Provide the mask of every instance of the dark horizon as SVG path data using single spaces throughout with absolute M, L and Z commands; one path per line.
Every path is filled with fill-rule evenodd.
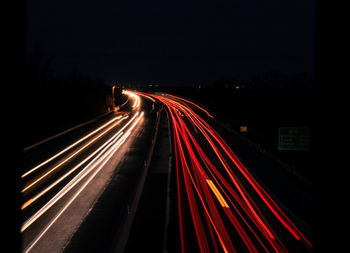
M 212 4 L 207 1 L 196 3 L 173 2 L 159 3 L 154 1 L 143 3 L 138 1 L 125 3 L 71 2 L 65 1 L 53 2 L 38 1 L 27 3 L 26 16 L 26 53 L 27 57 L 37 45 L 46 57 L 51 57 L 50 68 L 55 77 L 62 77 L 70 75 L 74 68 L 83 75 L 104 80 L 107 84 L 117 79 L 120 83 L 164 83 L 177 86 L 177 84 L 190 85 L 197 83 L 211 83 L 218 79 L 250 79 L 256 74 L 264 72 L 278 72 L 290 75 L 304 73 L 314 78 L 315 1 L 271 1 L 264 3 L 260 1 L 230 2 L 223 1 Z

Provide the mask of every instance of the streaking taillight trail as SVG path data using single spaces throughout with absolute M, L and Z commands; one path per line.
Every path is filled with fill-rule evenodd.
M 182 252 L 187 252 L 188 239 L 185 235 L 186 229 L 190 229 L 190 225 L 184 221 L 184 209 L 187 205 L 193 222 L 193 227 L 200 252 L 238 252 L 243 248 L 250 252 L 288 252 L 291 244 L 302 244 L 305 251 L 313 251 L 313 246 L 307 238 L 287 216 L 251 174 L 223 139 L 204 119 L 200 114 L 204 112 L 204 117 L 213 117 L 208 111 L 191 101 L 175 96 L 167 94 L 163 96 L 145 93 L 136 93 L 152 97 L 165 104 L 169 112 L 173 131 L 173 140 L 177 182 L 177 190 L 180 238 Z M 199 114 L 194 111 L 199 110 Z

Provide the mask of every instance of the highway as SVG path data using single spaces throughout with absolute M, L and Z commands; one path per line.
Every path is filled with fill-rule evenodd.
M 128 101 L 129 105 L 125 105 L 126 110 L 120 110 L 98 122 L 95 127 L 66 146 L 60 148 L 52 155 L 30 167 L 24 168 L 21 177 L 22 191 L 22 222 L 21 231 L 23 252 L 47 252 L 60 251 L 69 240 L 91 209 L 93 205 L 103 191 L 115 169 L 122 159 L 128 147 L 144 124 L 144 112 L 141 105 L 141 98 L 137 95 L 124 91 L 125 95 L 129 97 Z
M 166 94 L 159 95 L 142 93 L 160 101 L 166 106 L 171 118 L 176 175 L 177 203 L 181 252 L 309 252 L 313 250 L 311 242 L 286 214 L 277 203 L 258 182 L 221 137 L 207 122 L 213 117 L 210 113 L 200 106 L 186 99 Z
M 126 246 L 141 196 L 151 160 L 156 161 L 153 165 L 154 176 L 161 172 L 161 189 L 155 184 L 147 184 L 147 191 L 153 193 L 144 199 L 158 206 L 157 212 L 160 217 L 167 217 L 172 221 L 176 220 L 176 226 L 171 228 L 165 227 L 166 221 L 160 221 L 152 227 L 146 226 L 141 219 L 135 229 L 150 234 L 157 229 L 158 238 L 167 234 L 170 240 L 177 243 L 176 250 L 167 252 L 313 252 L 313 246 L 310 237 L 289 214 L 275 197 L 270 194 L 213 127 L 213 116 L 202 106 L 186 99 L 168 94 L 154 94 L 124 90 L 123 94 L 129 98 L 121 109 L 110 114 L 85 128 L 66 135 L 64 140 L 53 145 L 51 141 L 33 148 L 36 152 L 29 151 L 21 177 L 22 189 L 22 222 L 21 231 L 23 252 L 123 252 L 125 247 L 131 252 L 135 249 L 142 250 L 143 244 L 134 247 Z M 157 136 L 160 114 L 164 115 L 163 106 L 166 110 L 169 125 L 163 120 L 163 132 L 168 127 L 172 152 L 164 152 L 167 142 L 163 143 L 162 151 L 156 153 L 171 157 L 151 157 Z M 172 175 L 171 191 L 175 193 L 175 204 L 169 199 L 165 200 L 170 179 Z M 157 249 L 164 247 L 166 241 L 157 239 Z M 147 203 L 143 203 L 144 210 L 151 208 Z M 172 163 L 172 172 L 167 175 Z

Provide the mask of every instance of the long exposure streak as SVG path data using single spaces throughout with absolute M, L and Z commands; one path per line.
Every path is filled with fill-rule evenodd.
M 31 183 L 22 190 L 22 193 L 26 191 L 32 187 L 46 177 L 53 172 L 59 167 L 65 163 L 70 160 L 79 153 L 91 144 L 93 143 L 108 132 L 121 122 L 123 120 L 129 117 L 127 115 L 120 120 L 116 122 L 116 123 L 109 127 L 82 147 L 78 149 L 78 150 L 58 164 L 56 165 L 51 169 L 33 182 Z
M 76 176 L 60 191 L 37 212 L 31 217 L 22 225 L 21 232 L 22 232 L 30 225 L 42 215 L 53 205 L 67 193 L 71 189 L 78 183 L 96 167 L 100 162 L 104 160 L 106 156 L 112 152 L 115 152 L 116 150 L 115 146 L 120 146 L 119 144 L 124 141 L 129 135 L 132 130 L 142 117 L 143 115 L 143 111 L 139 116 L 137 112 L 122 128 L 117 133 L 101 146 L 93 153 L 63 176 L 30 200 L 22 206 L 22 210 L 23 209 L 36 200 L 49 190 L 53 188 L 57 183 L 61 181 L 65 178 L 75 170 L 86 162 L 92 157 L 96 157 L 84 167 L 77 176 Z M 123 134 L 123 130 L 132 123 L 133 123 L 129 130 Z
M 207 110 L 193 102 L 179 97 L 167 94 L 161 96 L 147 93 L 135 92 L 137 94 L 151 97 L 161 102 L 167 107 L 172 124 L 175 161 L 176 169 L 179 224 L 181 252 L 191 252 L 187 245 L 191 243 L 186 231 L 192 229 L 196 237 L 198 247 L 201 252 L 239 252 L 243 251 L 254 252 L 287 252 L 296 247 L 300 248 L 300 252 L 309 252 L 313 250 L 313 246 L 307 238 L 287 216 L 261 186 L 217 132 L 208 124 L 205 118 L 214 118 Z M 192 221 L 192 228 L 187 221 L 189 216 Z
M 208 184 L 212 190 L 222 206 L 226 208 L 230 208 L 229 207 L 227 203 L 216 187 L 213 182 L 209 179 L 206 180 Z
M 59 152 L 50 158 L 36 166 L 25 173 L 21 176 L 23 178 L 27 176 L 41 167 L 46 164 L 58 157 L 69 150 L 76 146 L 80 143 L 105 127 L 111 124 L 115 121 L 121 118 L 123 116 L 118 116 L 109 121 L 102 126 L 95 130 L 91 132 L 87 135 L 77 141 Z
M 93 130 L 81 138 L 61 150 L 49 158 L 30 169 L 25 170 L 21 177 L 23 181 L 23 202 L 21 209 L 25 214 L 21 228 L 21 233 L 30 233 L 37 229 L 37 232 L 27 246 L 24 252 L 29 252 L 56 222 L 57 220 L 74 201 L 111 159 L 113 156 L 132 134 L 137 125 L 141 122 L 144 116 L 144 112 L 140 112 L 141 100 L 139 96 L 133 92 L 125 91 L 125 93 L 131 100 L 132 111 L 124 113 L 118 116 L 113 114 L 112 119 Z M 108 169 L 117 162 L 112 160 L 114 164 L 109 164 Z M 39 231 L 37 227 L 41 228 Z

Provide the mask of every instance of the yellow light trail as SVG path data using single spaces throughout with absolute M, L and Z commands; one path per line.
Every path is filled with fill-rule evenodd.
M 206 180 L 206 181 L 217 198 L 222 206 L 226 208 L 230 208 L 229 207 L 227 203 L 217 188 L 212 181 L 213 180 L 207 179 Z

